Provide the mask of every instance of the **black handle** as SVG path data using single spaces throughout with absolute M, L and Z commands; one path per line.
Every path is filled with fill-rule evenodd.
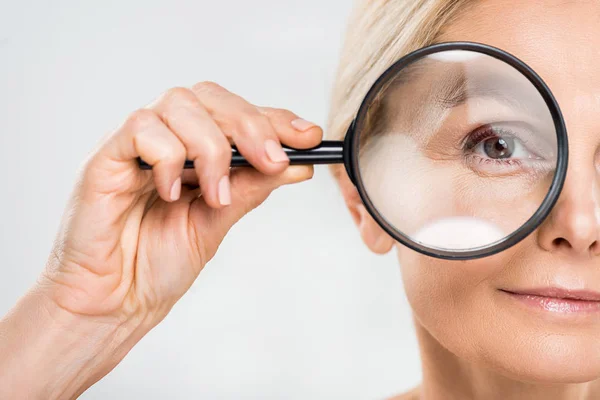
M 329 141 L 325 140 L 319 145 L 310 149 L 296 149 L 283 145 L 282 146 L 290 160 L 290 165 L 305 165 L 328 164 L 337 164 L 344 163 L 344 141 Z M 232 146 L 232 154 L 231 167 L 247 167 L 251 165 L 238 150 L 236 146 Z M 146 170 L 152 169 L 152 166 L 143 161 L 141 158 L 138 158 L 138 163 L 141 169 Z M 184 169 L 194 169 L 193 161 L 186 159 Z

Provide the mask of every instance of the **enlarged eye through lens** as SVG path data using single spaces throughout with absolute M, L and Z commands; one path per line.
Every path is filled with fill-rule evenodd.
M 448 50 L 417 58 L 404 65 L 398 64 L 380 79 L 363 105 L 354 125 L 358 136 L 357 180 L 364 189 L 363 200 L 378 220 L 394 238 L 414 249 L 423 250 L 428 254 L 465 258 L 483 254 L 489 249 L 496 250 L 525 232 L 522 228 L 535 221 L 547 200 L 555 180 L 559 158 L 558 131 L 552 112 L 542 93 L 525 72 L 501 58 L 466 50 Z
M 484 150 L 486 154 L 491 158 L 498 159 L 504 159 L 509 158 L 513 155 L 515 144 L 514 139 L 509 137 L 493 137 L 495 138 L 486 139 L 483 143 Z
M 533 166 L 533 164 L 526 164 L 527 161 L 542 161 L 545 159 L 535 152 L 521 136 L 525 136 L 504 128 L 494 127 L 490 125 L 486 125 L 476 130 L 467 137 L 463 145 L 463 149 L 468 164 L 484 165 L 488 168 L 482 172 L 493 173 L 506 173 L 518 171 L 519 167 L 528 166 Z

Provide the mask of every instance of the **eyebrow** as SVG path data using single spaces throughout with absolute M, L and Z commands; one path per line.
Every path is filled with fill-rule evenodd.
M 433 88 L 434 95 L 429 98 L 432 98 L 436 104 L 440 105 L 446 108 L 452 108 L 465 102 L 467 98 L 467 92 L 466 88 L 467 84 L 466 76 L 464 74 L 450 73 L 449 76 L 445 76 L 441 85 L 436 85 Z
M 468 100 L 491 99 L 500 103 L 507 104 L 511 109 L 518 110 L 521 116 L 526 116 L 528 120 L 536 120 L 544 122 L 545 118 L 539 115 L 539 105 L 545 103 L 538 91 L 529 81 L 521 82 L 509 73 L 503 73 L 493 68 L 478 68 L 467 70 L 463 68 L 451 68 L 447 70 L 433 70 L 424 65 L 413 64 L 406 67 L 383 89 L 377 101 L 371 104 L 374 108 L 368 113 L 369 117 L 364 136 L 365 142 L 386 131 L 390 117 L 395 118 L 395 103 L 390 102 L 396 91 L 407 94 L 411 93 L 414 100 L 412 105 L 416 106 L 415 101 L 428 100 L 426 109 L 448 110 L 464 105 Z M 414 88 L 404 87 L 421 80 L 427 85 L 424 92 L 414 93 Z M 418 94 L 424 94 L 425 99 L 418 100 Z M 510 72 L 519 73 L 516 70 Z
M 444 76 L 443 83 L 433 89 L 434 92 L 432 98 L 435 104 L 446 109 L 457 107 L 464 104 L 468 99 L 479 98 L 490 98 L 501 101 L 517 108 L 526 108 L 527 101 L 521 101 L 529 96 L 519 96 L 514 93 L 507 94 L 501 87 L 504 82 L 515 81 L 511 79 L 507 80 L 507 76 L 500 74 L 492 73 L 483 80 L 479 79 L 475 75 L 472 81 L 474 84 L 469 85 L 469 81 L 464 73 L 451 72 Z

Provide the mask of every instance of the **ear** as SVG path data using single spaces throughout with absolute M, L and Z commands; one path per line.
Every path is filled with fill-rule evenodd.
M 393 238 L 388 235 L 371 216 L 364 205 L 356 188 L 347 175 L 344 170 L 338 170 L 335 174 L 340 186 L 346 204 L 355 223 L 359 229 L 363 241 L 371 251 L 377 254 L 386 254 L 391 250 L 395 242 Z

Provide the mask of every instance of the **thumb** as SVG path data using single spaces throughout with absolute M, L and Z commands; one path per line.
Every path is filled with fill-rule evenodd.
M 190 214 L 191 221 L 195 226 L 197 232 L 205 232 L 198 239 L 202 241 L 206 252 L 205 257 L 206 262 L 213 257 L 219 245 L 231 227 L 245 215 L 263 203 L 274 190 L 284 185 L 297 183 L 311 179 L 314 173 L 314 167 L 310 165 L 289 166 L 285 171 L 278 175 L 268 176 L 252 168 L 242 168 L 232 169 L 230 177 L 231 183 L 231 205 L 221 209 L 213 209 L 204 202 L 194 202 L 200 209 L 196 212 Z

